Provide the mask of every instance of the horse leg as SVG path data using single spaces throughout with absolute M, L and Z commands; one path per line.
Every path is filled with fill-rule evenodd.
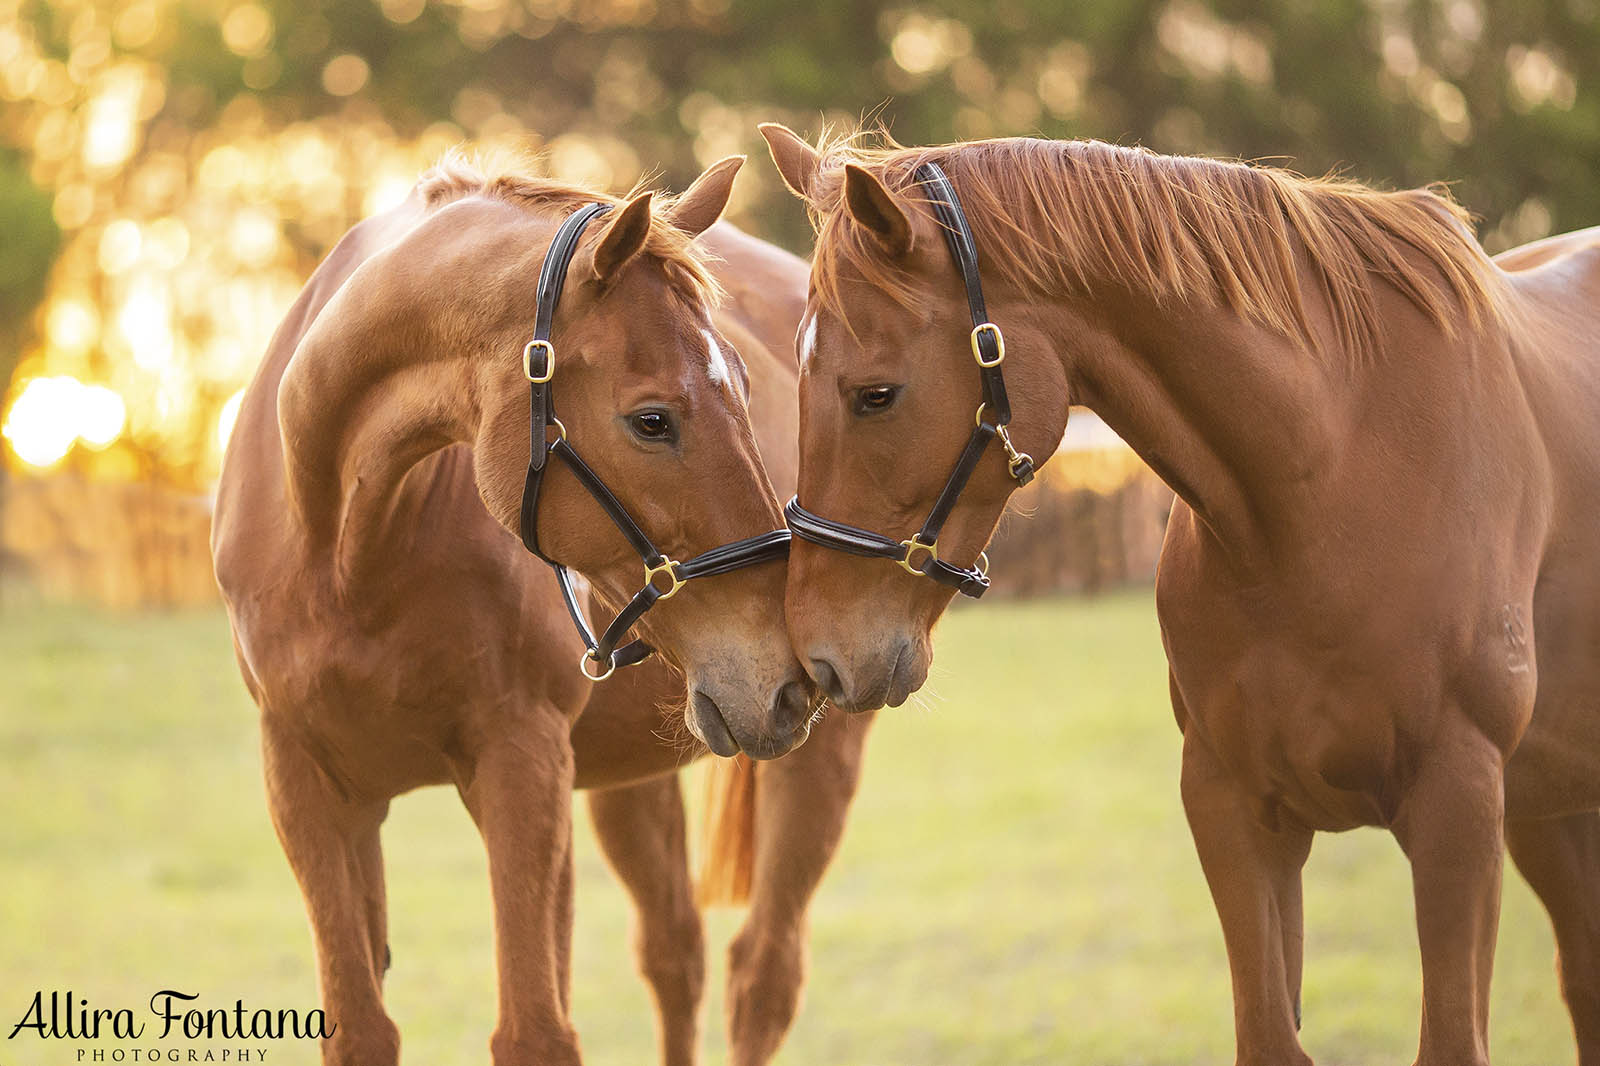
M 782 759 L 757 765 L 755 848 L 750 910 L 742 929 L 730 945 L 727 1002 L 731 1066 L 762 1066 L 774 1056 L 796 1014 L 804 981 L 806 916 L 809 903 L 840 841 L 848 809 L 856 790 L 870 716 L 835 713 L 815 725 L 809 741 Z
M 1600 811 L 1588 811 L 1559 818 L 1506 821 L 1508 847 L 1517 867 L 1545 905 L 1555 930 L 1560 985 L 1571 1016 L 1577 1041 L 1579 1066 L 1600 1066 Z
M 399 1031 L 382 1007 L 381 984 L 386 962 L 385 908 L 379 830 L 387 809 L 387 801 L 354 801 L 331 779 L 292 733 L 275 727 L 270 714 L 263 714 L 263 759 L 270 813 L 279 838 L 300 885 L 313 928 L 322 1003 L 328 1019 L 338 1027 L 322 1044 L 322 1061 L 329 1066 L 394 1066 L 399 1060 Z
M 1457 718 L 1440 729 L 1440 744 L 1420 766 L 1404 795 L 1392 830 L 1411 863 L 1423 978 L 1423 1007 L 1418 1066 L 1487 1066 L 1489 991 L 1498 921 L 1503 853 L 1502 834 L 1504 803 L 1503 760 L 1500 751 L 1478 731 Z
M 1286 826 L 1275 830 L 1262 825 L 1242 794 L 1191 726 L 1184 736 L 1181 781 L 1182 798 L 1196 848 L 1221 924 L 1231 970 L 1238 1066 L 1311 1066 L 1297 1036 L 1303 947 L 1301 872 L 1311 847 L 1312 832 Z
M 572 849 L 571 798 L 573 767 L 569 722 L 552 708 L 536 707 L 510 718 L 497 720 L 491 733 L 480 738 L 452 762 L 458 789 L 486 844 L 495 917 L 495 941 L 498 976 L 498 1022 L 490 1044 L 494 1066 L 576 1066 L 580 1061 L 577 1038 L 567 1012 L 572 906 Z
M 684 810 L 677 775 L 672 774 L 638 784 L 588 792 L 589 811 L 601 848 L 635 904 L 637 919 L 634 946 L 642 973 L 652 989 L 658 1013 L 662 1060 L 668 1066 L 691 1066 L 696 1061 L 698 1013 L 703 991 L 705 964 L 702 922 L 694 901 L 689 871 Z

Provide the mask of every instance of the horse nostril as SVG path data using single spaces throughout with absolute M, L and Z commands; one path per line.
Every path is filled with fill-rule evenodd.
M 831 663 L 825 660 L 813 659 L 809 663 L 809 672 L 818 685 L 829 698 L 837 702 L 844 702 L 844 693 L 841 681 L 837 672 Z
M 774 697 L 770 713 L 772 731 L 778 735 L 787 735 L 797 729 L 809 718 L 811 711 L 810 688 L 803 681 L 793 680 L 780 687 Z

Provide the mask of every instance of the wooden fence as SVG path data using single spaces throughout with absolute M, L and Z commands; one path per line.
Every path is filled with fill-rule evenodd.
M 211 506 L 209 498 L 144 484 L 92 482 L 72 473 L 46 477 L 10 477 L 0 524 L 0 555 L 48 595 L 124 608 L 181 606 L 216 601 L 208 542 Z M 1031 485 L 1016 494 L 989 551 L 994 577 L 993 597 L 1093 592 L 1152 579 L 1172 494 L 1128 451 L 1092 433 L 1053 458 Z

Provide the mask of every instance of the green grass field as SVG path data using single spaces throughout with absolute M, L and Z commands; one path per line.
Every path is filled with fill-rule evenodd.
M 880 715 L 846 843 L 814 906 L 810 982 L 804 1008 L 779 1061 L 790 1066 L 1231 1063 L 1232 1043 L 1226 957 L 1177 798 L 1178 749 L 1149 591 L 1092 601 L 988 604 L 954 613 L 943 626 L 926 702 Z M 198 993 L 213 1005 L 314 1006 L 313 961 L 300 899 L 264 812 L 252 708 L 238 679 L 221 611 L 147 616 L 115 615 L 11 599 L 0 615 L 0 1065 L 57 1066 L 91 1045 L 42 1044 L 30 1033 L 4 1041 L 38 989 L 71 989 L 97 1006 L 143 1006 L 160 987 Z M 409 1063 L 435 1066 L 485 1062 L 494 1009 L 489 904 L 482 847 L 454 792 L 436 789 L 398 800 L 386 830 L 394 959 L 387 992 Z M 1420 981 L 1406 864 L 1387 833 L 1320 837 L 1308 870 L 1304 1043 L 1322 1066 L 1409 1063 L 1415 1051 Z M 653 1059 L 653 1018 L 627 948 L 627 908 L 580 819 L 574 1010 L 589 1064 L 638 1066 Z M 1576 1057 L 1555 986 L 1549 925 L 1525 886 L 1508 871 L 1491 1027 L 1499 1066 L 1563 1066 Z M 707 1062 L 721 1062 L 721 953 L 740 916 L 711 915 L 712 977 L 706 1016 Z M 314 1062 L 313 1048 L 274 1042 L 268 1063 Z

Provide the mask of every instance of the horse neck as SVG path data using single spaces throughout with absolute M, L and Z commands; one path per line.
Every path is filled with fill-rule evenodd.
M 406 523 L 397 522 L 406 475 L 428 455 L 451 444 L 473 440 L 478 417 L 466 361 L 458 356 L 441 358 L 425 348 L 404 344 L 366 344 L 357 349 L 313 335 L 302 346 L 286 373 L 279 395 L 279 418 L 283 433 L 287 486 L 292 507 L 312 545 L 334 551 L 343 580 L 360 580 L 367 560 L 386 554 L 382 549 Z
M 452 240 L 433 258 L 425 245 L 407 250 L 417 231 L 384 249 L 353 272 L 301 339 L 279 385 L 278 406 L 289 506 L 312 552 L 331 552 L 341 588 L 361 583 L 393 562 L 394 550 L 411 548 L 419 532 L 416 511 L 429 503 L 431 484 L 418 484 L 412 472 L 427 456 L 456 443 L 475 443 L 483 419 L 474 353 L 503 348 L 482 311 L 483 293 L 475 286 L 442 283 L 442 278 L 471 276 L 453 269 L 448 257 L 463 242 Z M 418 253 L 431 265 L 425 273 L 415 270 Z
M 1163 303 L 1141 294 L 1108 295 L 1108 288 L 1099 288 L 1092 318 L 1067 302 L 1045 310 L 1045 329 L 1061 359 L 1073 399 L 1098 413 L 1190 507 L 1235 560 L 1270 555 L 1275 532 L 1296 512 L 1318 471 L 1335 460 L 1349 420 L 1353 366 L 1340 352 L 1310 352 L 1305 345 L 1249 323 L 1227 308 Z M 1085 320 L 1102 324 L 1086 332 Z

